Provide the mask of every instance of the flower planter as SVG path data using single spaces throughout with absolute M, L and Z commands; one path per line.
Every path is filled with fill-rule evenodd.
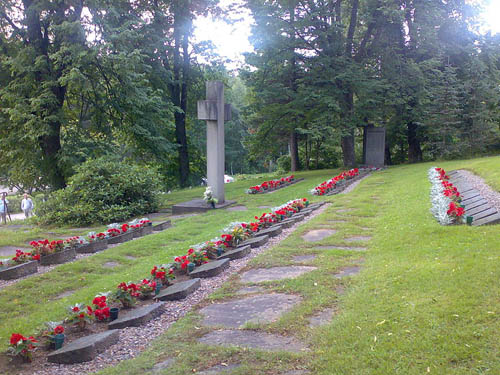
M 76 257 L 76 252 L 74 248 L 70 248 L 65 250 L 51 254 L 47 255 L 41 257 L 40 262 L 41 265 L 47 265 L 60 264 L 68 262 L 75 259 Z
M 121 234 L 117 236 L 108 238 L 108 244 L 117 244 L 129 241 L 133 239 L 133 234 L 131 231 L 127 231 L 127 232 Z
M 86 245 L 77 248 L 77 252 L 80 253 L 93 253 L 104 250 L 107 248 L 108 241 L 109 240 L 105 239 L 104 240 L 100 240 L 92 242 Z
M 144 232 L 145 227 L 140 227 L 142 228 L 137 228 L 132 231 L 133 235 L 133 238 L 138 238 L 144 236 L 145 233 Z
M 153 227 L 153 231 L 161 231 L 166 229 L 170 227 L 171 225 L 171 221 L 169 220 L 164 222 L 163 222 L 154 226 Z
M 33 274 L 38 272 L 38 261 L 31 261 L 29 262 L 17 265 L 4 269 L 0 269 L 0 280 L 10 280 L 19 278 Z
M 54 338 L 54 349 L 57 350 L 61 348 L 62 348 L 65 339 L 65 335 L 63 334 L 56 334 Z
M 143 235 L 148 235 L 153 233 L 153 227 L 151 225 L 147 225 L 142 228 L 143 232 Z

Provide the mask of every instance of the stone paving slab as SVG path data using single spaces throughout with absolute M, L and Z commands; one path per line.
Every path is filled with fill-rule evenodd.
M 270 237 L 266 235 L 264 236 L 259 236 L 261 235 L 258 236 L 245 241 L 238 245 L 238 247 L 243 247 L 249 245 L 253 248 L 259 247 L 263 245 L 268 242 L 269 238 Z
M 370 236 L 353 236 L 355 237 L 345 238 L 344 241 L 347 242 L 351 242 L 364 241 L 368 241 L 372 239 L 372 237 Z
M 309 327 L 312 328 L 324 325 L 330 323 L 336 310 L 336 309 L 332 308 L 328 308 L 324 310 L 323 310 L 309 318 Z
M 244 287 L 242 288 L 237 291 L 236 292 L 237 295 L 241 295 L 253 293 L 258 293 L 266 291 L 266 289 L 258 286 L 247 286 L 249 287 Z
M 316 255 L 303 255 L 299 256 L 294 256 L 293 259 L 296 262 L 306 262 L 314 260 L 316 257 Z
M 313 209 L 304 209 L 300 211 L 300 215 L 301 214 L 307 217 L 307 215 L 308 217 L 311 213 L 312 215 Z
M 154 303 L 150 305 L 144 306 L 139 308 L 135 308 L 129 312 L 122 315 L 117 319 L 113 321 L 108 324 L 108 329 L 112 330 L 117 329 L 122 329 L 126 327 L 136 327 L 140 326 L 149 321 L 160 314 L 164 305 L 163 301 L 158 303 Z
M 334 275 L 337 279 L 341 279 L 340 278 L 352 276 L 357 274 L 360 272 L 361 268 L 360 266 L 349 266 L 351 267 L 346 267 L 344 268 L 339 272 Z
M 367 251 L 367 248 L 365 247 L 345 246 L 338 246 L 332 245 L 334 246 L 317 246 L 313 249 L 322 250 L 341 250 L 360 251 Z
M 317 269 L 316 267 L 306 266 L 289 266 L 287 267 L 280 267 L 266 268 L 254 269 L 244 272 L 241 276 L 241 281 L 245 283 L 255 283 L 267 281 L 272 281 L 285 279 L 290 278 L 295 278 L 305 273 L 310 272 Z
M 100 353 L 104 351 L 111 346 L 118 342 L 119 338 L 119 330 L 111 330 L 100 333 L 80 338 L 49 354 L 47 358 L 49 362 L 63 364 L 69 364 L 87 362 L 92 360 Z
M 308 350 L 304 343 L 292 337 L 271 334 L 263 332 L 247 330 L 218 330 L 209 333 L 198 340 L 201 343 L 212 345 L 218 345 L 228 347 L 236 346 L 262 350 L 267 351 L 277 351 L 302 352 Z
M 478 196 L 465 200 L 461 200 L 463 201 L 461 203 L 466 206 L 467 206 L 479 201 L 485 200 L 482 196 L 478 195 Z
M 225 365 L 219 364 L 221 365 L 216 365 L 211 367 L 208 369 L 196 373 L 196 374 L 201 375 L 227 375 L 231 374 L 233 370 L 241 366 L 240 364 L 233 364 Z
M 17 249 L 21 250 L 24 252 L 30 252 L 31 250 L 30 248 L 26 248 L 15 246 L 3 246 L 1 247 L 0 248 L 0 257 L 13 257 L 15 254 Z
M 194 269 L 189 276 L 193 278 L 204 278 L 211 277 L 215 276 L 219 274 L 229 267 L 230 259 L 222 259 L 213 261 L 212 261 Z
M 282 229 L 281 225 L 274 225 L 270 227 L 260 231 L 258 233 L 259 236 L 265 236 L 274 237 L 282 233 Z
M 252 296 L 241 299 L 225 302 L 212 304 L 201 309 L 200 313 L 204 315 L 203 324 L 209 326 L 222 326 L 228 328 L 240 328 L 247 323 L 268 323 L 276 321 L 286 312 L 291 309 L 302 300 L 300 296 L 272 293 Z
M 159 293 L 155 298 L 162 301 L 169 300 L 169 301 L 176 300 L 180 300 L 185 298 L 196 290 L 201 286 L 201 280 L 198 278 L 185 281 L 176 283 L 168 287 Z
M 476 190 L 477 191 L 469 191 L 462 194 L 461 195 L 462 201 L 468 200 L 472 198 L 474 198 L 478 196 L 481 196 L 480 192 Z
M 167 358 L 167 359 L 159 363 L 155 364 L 149 373 L 152 374 L 159 374 L 164 373 L 164 369 L 165 370 L 172 366 L 175 362 L 175 358 Z
M 241 205 L 236 205 L 238 206 L 234 206 L 226 208 L 227 211 L 246 211 L 249 209 L 245 206 Z
M 286 219 L 280 222 L 280 224 L 282 227 L 283 228 L 289 228 L 293 226 L 296 222 L 296 220 L 293 220 L 291 217 L 290 219 Z
M 497 214 L 494 214 L 478 220 L 474 220 L 472 224 L 474 226 L 484 225 L 488 225 L 500 223 L 500 213 L 495 213 Z
M 234 250 L 233 250 L 226 252 L 217 258 L 218 259 L 226 259 L 226 258 L 231 260 L 240 259 L 248 255 L 251 251 L 251 247 L 250 245 L 246 245 L 246 246 L 239 247 Z
M 313 229 L 315 230 L 311 230 L 306 233 L 302 235 L 302 239 L 307 242 L 317 242 L 322 240 L 336 233 L 337 231 L 333 229 Z
M 121 265 L 120 263 L 111 261 L 109 262 L 107 262 L 102 265 L 103 267 L 113 269 L 111 268 L 115 268 Z

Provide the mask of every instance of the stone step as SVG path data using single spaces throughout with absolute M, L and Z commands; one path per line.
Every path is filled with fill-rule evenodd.
M 167 300 L 180 300 L 185 298 L 196 290 L 201 286 L 201 281 L 198 277 L 194 279 L 185 281 L 173 284 L 173 285 L 168 287 L 158 294 L 155 298 L 162 301 Z
M 226 259 L 226 258 L 231 260 L 240 259 L 244 257 L 250 253 L 251 252 L 251 248 L 250 244 L 245 246 L 239 247 L 234 250 L 233 250 L 226 252 L 217 258 L 218 259 Z
M 266 229 L 259 231 L 258 234 L 260 236 L 265 236 L 274 237 L 282 233 L 282 227 L 279 225 L 274 225 Z
M 486 225 L 490 225 L 500 223 L 500 213 L 496 212 L 498 213 L 492 214 L 494 215 L 487 216 L 476 221 L 475 219 L 472 224 L 474 226 Z
M 87 362 L 92 360 L 100 353 L 104 352 L 109 347 L 118 342 L 119 338 L 119 330 L 112 330 L 80 338 L 49 354 L 47 358 L 50 363 L 69 364 Z
M 222 259 L 220 260 L 216 260 L 205 264 L 199 267 L 197 267 L 190 273 L 190 277 L 195 278 L 206 278 L 215 276 L 219 274 L 229 267 L 230 259 Z
M 258 236 L 245 241 L 239 245 L 237 246 L 240 247 L 250 245 L 252 249 L 253 248 L 259 247 L 263 245 L 268 242 L 269 238 L 270 237 L 266 235 L 262 236 L 258 235 Z
M 300 215 L 301 214 L 307 217 L 308 216 L 314 211 L 311 209 L 304 209 L 300 211 Z
M 289 228 L 295 224 L 296 222 L 297 221 L 291 218 L 290 219 L 286 219 L 280 222 L 280 224 L 282 227 L 283 228 Z
M 487 210 L 491 208 L 490 204 L 488 203 L 482 205 L 475 207 L 476 208 L 466 210 L 465 215 L 468 216 L 474 216 L 474 215 Z
M 498 212 L 497 211 L 495 208 L 490 208 L 487 210 L 485 210 L 479 213 L 474 216 L 474 221 L 479 220 L 488 216 L 493 215 Z
M 160 302 L 134 309 L 108 324 L 108 329 L 112 330 L 115 329 L 122 329 L 126 327 L 136 327 L 140 326 L 149 321 L 155 317 L 161 314 L 164 303 Z
M 301 221 L 305 219 L 305 215 L 298 213 L 292 216 L 292 217 L 296 219 L 297 222 Z
M 489 202 L 482 198 L 480 198 L 471 202 L 467 202 L 463 203 L 464 206 L 466 210 L 474 208 L 484 204 L 488 204 Z
M 474 199 L 479 197 L 482 198 L 479 192 L 472 192 L 474 193 L 470 193 L 464 194 L 462 196 L 462 202 L 466 202 L 474 200 Z

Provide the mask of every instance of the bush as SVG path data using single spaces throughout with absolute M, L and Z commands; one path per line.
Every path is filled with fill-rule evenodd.
M 41 224 L 56 224 L 87 225 L 99 223 L 106 223 L 124 221 L 132 217 L 153 212 L 158 209 L 159 176 L 155 171 L 140 166 L 122 162 L 114 159 L 104 158 L 92 159 L 77 167 L 75 175 L 71 177 L 66 188 L 53 193 L 46 202 L 40 204 L 37 210 L 38 220 Z
M 291 169 L 291 159 L 290 155 L 286 154 L 281 156 L 277 159 L 277 163 L 278 171 L 281 173 L 286 173 L 290 171 Z

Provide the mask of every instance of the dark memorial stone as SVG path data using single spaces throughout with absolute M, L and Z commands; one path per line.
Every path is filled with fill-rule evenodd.
M 174 285 L 170 286 L 154 297 L 159 300 L 178 300 L 186 298 L 190 294 L 197 290 L 201 286 L 201 282 L 199 278 L 194 279 L 185 281 L 173 284 Z
M 136 308 L 108 324 L 108 329 L 112 330 L 115 329 L 121 329 L 127 327 L 137 327 L 142 325 L 157 316 L 160 315 L 164 304 L 162 302 L 158 303 L 153 303 L 153 304 L 138 308 Z
M 108 238 L 108 244 L 116 244 L 121 243 L 132 240 L 133 238 L 133 233 L 130 231 L 117 236 Z
M 370 166 L 383 167 L 385 159 L 385 135 L 386 133 L 385 128 L 381 127 L 367 126 L 364 128 L 363 145 L 363 163 Z
M 272 237 L 276 236 L 282 232 L 282 227 L 279 225 L 274 225 L 266 229 L 259 231 L 258 234 L 260 236 L 267 236 Z
M 468 216 L 474 216 L 474 215 L 482 212 L 487 210 L 491 208 L 490 204 L 489 203 L 485 203 L 487 204 L 484 204 L 474 208 L 466 210 L 466 211 L 465 215 Z
M 500 223 L 500 215 L 497 211 L 497 213 L 493 214 L 477 220 L 474 219 L 473 223 L 471 224 L 474 226 L 484 225 L 488 225 Z
M 246 245 L 246 246 L 239 247 L 234 250 L 228 251 L 223 254 L 216 259 L 228 259 L 233 260 L 242 258 L 249 254 L 251 250 L 251 246 L 250 245 Z
M 259 235 L 258 237 L 255 237 L 245 241 L 241 243 L 238 247 L 241 247 L 249 245 L 253 248 L 259 247 L 263 245 L 268 242 L 269 238 L 270 237 L 266 235 L 262 236 Z
M 60 349 L 49 354 L 47 358 L 49 362 L 63 364 L 69 364 L 87 362 L 92 360 L 100 353 L 104 351 L 111 346 L 118 342 L 119 338 L 119 330 L 112 330 L 83 337 L 72 342 Z
M 215 276 L 219 274 L 229 267 L 230 259 L 223 259 L 219 260 L 216 260 L 205 264 L 199 267 L 197 267 L 190 273 L 190 277 L 195 278 L 204 278 L 211 277 Z

